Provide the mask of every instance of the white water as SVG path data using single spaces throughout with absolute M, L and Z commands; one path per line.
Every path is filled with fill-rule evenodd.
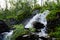
M 13 30 L 9 31 L 11 32 L 6 32 L 2 33 L 4 34 L 4 36 L 3 40 L 11 40 L 11 37 L 13 33 Z
M 41 32 L 35 34 L 39 35 L 40 38 L 41 36 L 45 37 L 49 34 L 45 33 L 46 29 L 47 25 L 46 27 L 47 23 L 46 17 L 49 13 L 49 11 L 47 10 L 42 13 L 37 14 L 29 21 L 25 27 L 25 28 L 29 28 L 33 27 L 33 22 L 37 21 L 43 24 L 44 24 L 45 27 L 41 29 Z
M 42 13 L 38 14 L 37 14 L 29 21 L 25 27 L 26 28 L 28 28 L 33 27 L 32 23 L 36 21 L 40 22 L 40 23 L 44 24 L 45 27 L 40 30 L 42 31 L 36 34 L 40 36 L 38 37 L 44 36 L 42 37 L 46 37 L 48 34 L 45 33 L 46 29 L 47 22 L 46 17 L 48 15 L 49 11 L 47 10 Z M 13 30 L 12 30 L 9 32 L 2 33 L 4 34 L 4 39 L 2 40 L 11 40 L 11 37 L 13 33 Z M 40 39 L 39 38 L 39 40 L 40 40 Z

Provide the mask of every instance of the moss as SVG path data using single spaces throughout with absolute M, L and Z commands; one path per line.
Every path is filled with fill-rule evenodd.
M 46 19 L 47 17 L 47 20 L 53 20 L 57 19 L 57 12 L 60 12 L 60 10 L 54 10 L 50 11 L 51 12 L 47 15 Z

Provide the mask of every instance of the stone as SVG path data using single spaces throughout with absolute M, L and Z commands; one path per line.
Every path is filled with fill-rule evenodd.
M 43 25 L 45 24 L 43 24 L 39 22 L 34 22 L 33 25 L 34 28 L 39 29 L 46 27 Z
M 44 24 L 43 24 L 39 22 L 33 22 L 33 26 L 36 30 L 34 31 L 39 32 L 41 32 L 41 28 L 44 28 L 45 27 Z
M 2 20 L 0 20 L 0 34 L 4 32 L 9 32 L 10 29 L 6 23 Z
M 23 34 L 22 36 L 19 36 L 15 39 L 18 40 L 38 40 L 38 35 L 31 35 L 24 37 L 23 38 Z

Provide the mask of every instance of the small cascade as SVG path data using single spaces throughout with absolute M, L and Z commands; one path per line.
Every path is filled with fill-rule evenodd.
M 11 37 L 13 33 L 13 30 L 10 30 L 10 32 L 6 32 L 2 33 L 4 36 L 3 40 L 11 40 Z
M 34 26 L 33 24 L 34 22 L 38 22 L 44 25 L 43 28 L 39 29 L 42 30 L 37 33 L 34 34 L 39 35 L 39 37 L 47 37 L 49 35 L 45 32 L 47 27 L 46 25 L 47 25 L 46 15 L 47 16 L 49 12 L 48 10 L 44 11 L 43 13 L 39 13 L 38 15 L 38 13 L 34 16 L 33 17 L 26 25 L 25 28 L 30 28 Z M 11 40 L 11 37 L 13 33 L 13 30 L 10 30 L 10 32 L 6 32 L 2 33 L 4 36 L 3 40 Z M 40 39 L 39 38 L 39 40 L 40 40 Z
M 40 36 L 38 37 L 46 37 L 48 34 L 46 32 L 47 25 L 46 27 L 47 23 L 46 17 L 49 13 L 49 10 L 46 10 L 42 13 L 37 14 L 34 16 L 33 17 L 26 25 L 25 28 L 29 28 L 33 27 L 33 23 L 35 22 L 39 22 L 45 25 L 44 26 L 44 27 L 39 30 L 42 30 L 38 33 L 35 33 Z

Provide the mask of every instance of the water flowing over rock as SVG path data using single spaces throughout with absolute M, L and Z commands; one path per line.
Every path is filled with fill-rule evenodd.
M 27 21 L 31 21 L 29 20 L 34 16 L 39 13 L 39 10 L 34 10 L 31 15 L 27 18 L 26 18 L 19 23 L 23 23 L 21 24 L 25 25 L 29 22 Z
M 38 32 L 38 33 L 37 32 L 35 34 L 38 35 L 40 37 L 40 39 L 38 37 L 37 40 L 40 40 L 42 38 L 46 39 L 48 37 L 48 34 L 46 33 L 46 28 L 48 27 L 46 26 L 47 24 L 46 16 L 48 15 L 49 12 L 48 10 L 45 11 L 43 13 L 36 14 L 35 16 L 33 16 L 33 18 L 26 24 L 25 28 L 31 28 L 31 27 L 35 27 Z M 4 37 L 3 40 L 11 40 L 11 37 L 13 33 L 13 30 L 10 31 L 10 32 L 5 32 L 3 33 Z M 30 35 L 31 36 L 31 38 L 28 37 L 28 39 L 31 39 L 32 38 L 32 40 L 36 40 L 34 39 L 35 38 L 35 35 L 32 37 L 32 35 Z M 20 37 L 19 37 L 20 38 Z M 33 38 L 34 37 L 34 38 Z M 17 39 L 16 40 L 17 40 Z
M 49 14 L 49 11 L 48 10 L 45 10 L 43 13 L 36 14 L 35 16 L 28 22 L 27 25 L 25 26 L 25 28 L 31 28 L 31 27 L 34 27 L 33 23 L 34 24 L 34 22 L 36 22 L 35 24 L 37 24 L 35 25 L 37 29 L 37 25 L 41 24 L 39 27 L 41 31 L 39 33 L 35 33 L 40 36 L 39 37 L 47 37 L 48 34 L 45 32 L 46 31 L 46 28 L 47 26 L 46 25 L 47 25 L 47 20 L 46 20 L 46 17 Z M 39 22 L 41 22 L 39 23 Z M 42 27 L 42 26 L 44 26 Z M 42 26 L 41 26 L 42 25 Z M 40 28 L 41 27 L 41 28 Z
M 10 32 L 6 32 L 2 33 L 4 34 L 4 36 L 3 40 L 11 40 L 11 37 L 13 33 L 13 30 L 10 30 Z
M 0 40 L 11 40 L 6 38 L 8 38 L 8 36 L 12 36 L 10 35 L 14 32 L 12 31 L 10 31 L 10 29 L 6 23 L 2 20 L 0 20 Z

